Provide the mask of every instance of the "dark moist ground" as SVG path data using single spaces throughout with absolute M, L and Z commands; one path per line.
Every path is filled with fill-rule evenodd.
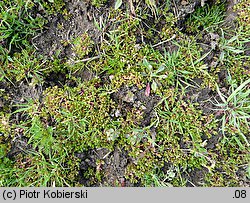
M 114 5 L 113 1 L 108 5 L 99 9 L 94 8 L 84 1 L 72 1 L 67 2 L 66 7 L 70 14 L 69 20 L 60 14 L 51 18 L 46 26 L 46 29 L 33 40 L 33 43 L 39 53 L 45 56 L 51 61 L 59 50 L 59 58 L 66 60 L 72 59 L 74 56 L 71 45 L 64 46 L 62 42 L 75 38 L 83 33 L 87 32 L 97 46 L 100 42 L 102 33 L 97 30 L 93 22 L 94 16 L 97 20 L 100 15 L 108 16 L 109 6 Z M 74 154 L 80 160 L 79 183 L 88 186 L 140 186 L 140 182 L 136 184 L 129 181 L 124 178 L 127 165 L 134 160 L 128 156 L 128 152 L 118 148 L 113 151 L 103 148 L 98 149 L 93 149 L 79 153 Z M 129 109 L 135 107 L 140 107 L 143 103 L 145 108 L 143 118 L 139 124 L 140 126 L 144 127 L 149 125 L 151 119 L 154 115 L 154 107 L 160 100 L 160 98 L 151 94 L 149 97 L 145 96 L 145 89 L 138 90 L 136 87 L 129 88 L 123 85 L 117 93 L 112 94 L 112 99 L 120 106 L 119 113 L 123 117 Z M 2 97 L 0 100 L 0 108 L 7 104 L 11 106 L 21 103 L 28 98 L 43 100 L 43 90 L 56 85 L 61 87 L 66 84 L 74 86 L 66 78 L 66 73 L 51 73 L 45 80 L 44 86 L 38 85 L 32 88 L 23 81 L 15 88 L 2 82 L 0 84 L 0 89 L 4 89 L 8 92 L 12 99 L 11 101 L 5 101 Z M 199 103 L 199 108 L 206 114 L 211 114 L 212 103 L 206 101 L 210 98 L 215 98 L 216 96 L 212 90 L 208 88 L 195 88 L 189 87 L 184 99 Z M 177 0 L 175 6 L 171 9 L 175 13 L 179 13 L 180 19 L 176 26 L 183 26 L 187 16 L 193 12 L 197 6 L 200 6 L 201 1 L 197 0 L 192 0 L 187 3 Z M 28 140 L 22 136 L 22 131 L 16 133 L 16 138 L 11 144 L 11 148 L 7 156 L 13 158 L 24 150 L 32 147 L 27 144 Z M 193 171 L 183 176 L 188 179 L 187 186 L 202 186 L 204 182 L 204 177 L 208 170 L 207 168 L 201 168 Z M 98 166 L 106 175 L 101 182 L 93 184 L 93 180 L 84 178 L 83 173 L 89 168 L 98 169 Z M 226 19 L 228 20 L 228 24 L 233 28 L 232 19 L 236 18 L 232 10 L 233 1 L 229 1 Z M 83 80 L 89 80 L 94 77 L 94 73 L 84 70 L 75 75 Z M 222 135 L 218 135 L 209 139 L 206 148 L 213 149 Z M 219 83 L 223 84 L 226 77 L 226 71 L 221 70 L 219 74 Z M 214 51 L 205 59 L 207 64 L 211 64 L 214 56 L 219 54 Z M 15 117 L 11 118 L 12 121 L 17 123 L 25 119 L 19 114 L 15 114 Z M 204 43 L 210 44 L 213 38 L 207 34 L 203 34 Z M 176 48 L 170 41 L 167 48 L 170 51 Z M 203 83 L 199 78 L 193 81 L 197 84 Z M 168 164 L 162 168 L 163 172 L 168 170 Z M 103 160 L 102 164 L 96 165 L 97 160 Z M 240 178 L 244 176 L 240 170 L 238 174 Z M 241 185 L 249 185 L 249 179 Z M 128 93 L 132 93 L 133 97 L 127 97 Z M 186 148 L 182 144 L 180 140 L 180 147 Z M 102 82 L 106 82 L 104 74 Z M 206 47 L 204 47 L 204 52 L 207 52 Z M 156 49 L 162 50 L 161 46 Z M 59 30 L 57 25 L 61 25 Z M 11 110 L 15 111 L 15 107 Z M 150 38 L 147 43 L 150 43 Z

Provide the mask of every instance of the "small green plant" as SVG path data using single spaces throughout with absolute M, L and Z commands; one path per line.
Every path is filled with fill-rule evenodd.
M 156 69 L 158 70 L 154 70 L 153 66 L 148 62 L 146 58 L 144 58 L 143 61 L 143 65 L 146 67 L 147 73 L 142 73 L 143 76 L 147 76 L 149 81 L 150 83 L 151 81 L 151 87 L 154 92 L 156 92 L 157 88 L 157 80 L 159 80 L 164 79 L 168 77 L 165 73 L 164 70 L 165 70 L 165 66 L 166 65 L 162 64 Z
M 93 6 L 99 7 L 104 5 L 107 1 L 108 0 L 92 0 L 91 3 Z
M 45 61 L 43 61 L 41 57 L 35 56 L 35 50 L 26 48 L 28 49 L 24 49 L 20 52 L 16 52 L 11 58 L 9 56 L 9 61 L 8 65 L 4 66 L 2 69 L 3 72 L 5 77 L 6 77 L 11 81 L 22 81 L 20 80 L 26 79 L 26 81 L 29 81 L 29 79 L 33 79 L 33 81 L 40 82 L 42 82 L 43 78 L 42 76 L 44 72 L 44 71 L 49 69 L 44 67 Z
M 73 46 L 73 50 L 75 53 L 77 58 L 80 59 L 81 59 L 86 56 L 90 53 L 93 47 L 93 42 L 87 33 L 85 33 L 81 35 L 73 40 L 72 44 Z
M 145 0 L 146 5 L 150 8 L 151 12 L 154 14 L 155 18 L 157 14 L 157 8 L 156 1 L 154 0 Z M 121 0 L 116 0 L 115 5 L 115 10 L 119 9 L 123 3 L 123 1 Z M 131 3 L 132 1 L 133 0 L 128 1 Z
M 242 84 L 238 86 L 229 74 L 228 80 L 230 87 L 230 95 L 224 95 L 220 89 L 217 84 L 217 91 L 220 98 L 222 102 L 217 102 L 215 105 L 220 108 L 214 109 L 219 112 L 217 114 L 222 116 L 221 120 L 222 122 L 221 130 L 226 139 L 230 139 L 231 138 L 226 138 L 226 134 L 232 133 L 233 135 L 231 139 L 235 140 L 239 147 L 244 148 L 244 142 L 249 148 L 249 142 L 247 136 L 249 136 L 250 122 L 250 89 L 249 87 L 250 79 L 246 80 Z
M 203 7 L 198 7 L 196 11 L 188 18 L 187 23 L 187 31 L 190 32 L 195 32 L 203 29 L 207 31 L 212 32 L 218 29 L 218 25 L 222 23 L 224 18 L 224 14 L 225 8 L 224 4 L 218 4 L 220 5 L 213 4 L 215 5 L 210 6 L 207 4 Z
M 157 168 L 154 172 L 149 174 L 145 174 L 144 180 L 146 188 L 147 187 L 172 187 L 174 186 L 170 183 L 175 177 L 176 179 L 176 172 L 175 167 L 170 167 L 164 175 L 164 172 Z
M 58 15 L 58 13 L 59 13 L 63 14 L 66 19 L 68 17 L 68 13 L 66 9 L 65 10 L 65 6 L 66 2 L 63 0 L 36 0 L 35 3 L 39 5 L 42 10 L 46 12 L 46 15 Z
M 223 64 L 228 58 L 231 54 L 234 57 L 245 52 L 243 51 L 246 51 L 245 44 L 249 42 L 250 42 L 250 34 L 249 32 L 245 32 L 243 31 L 243 27 L 239 27 L 237 30 L 237 32 L 233 33 L 233 36 L 228 36 L 228 34 L 224 32 L 224 31 L 221 27 L 221 37 L 218 45 L 221 52 L 219 58 L 220 62 Z
M 6 49 L 10 52 L 17 48 L 19 49 L 27 46 L 29 38 L 33 36 L 38 30 L 42 28 L 44 21 L 40 18 L 33 18 L 30 14 L 28 10 L 32 8 L 34 4 L 30 1 L 24 2 L 26 1 L 21 1 L 17 0 L 9 1 L 5 0 L 0 2 L 0 19 L 1 17 L 0 25 L 0 42 L 4 42 Z

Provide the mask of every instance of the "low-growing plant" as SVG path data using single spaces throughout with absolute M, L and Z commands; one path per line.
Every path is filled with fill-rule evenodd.
M 222 4 L 214 4 L 211 6 L 207 4 L 202 7 L 201 6 L 196 9 L 194 13 L 191 14 L 187 21 L 187 31 L 192 32 L 193 32 L 204 29 L 205 30 L 209 32 L 211 32 L 215 31 L 219 28 L 219 24 L 220 24 L 223 22 L 225 14 L 224 15 L 225 10 L 225 6 L 222 2 Z
M 16 0 L 10 1 L 5 0 L 0 2 L 0 11 L 1 11 L 0 15 L 1 19 L 0 24 L 0 41 L 4 43 L 6 48 L 9 52 L 13 52 L 16 48 L 21 49 L 29 44 L 29 39 L 34 36 L 37 31 L 41 29 L 44 23 L 43 19 L 37 17 L 33 18 L 29 11 L 34 5 L 31 1 L 26 1 L 28 2 Z
M 28 49 L 24 49 L 20 52 L 14 54 L 9 61 L 2 69 L 4 73 L 4 76 L 10 80 L 11 81 L 20 81 L 24 79 L 29 82 L 32 78 L 34 83 L 42 82 L 43 80 L 43 74 L 47 69 L 49 69 L 44 66 L 45 62 L 41 57 L 35 55 L 35 50 L 27 48 Z
M 176 178 L 177 174 L 175 167 L 170 167 L 167 171 L 166 173 L 165 173 L 158 168 L 156 168 L 154 172 L 149 174 L 145 174 L 145 186 L 148 187 L 172 187 L 174 186 L 170 183 L 169 182 Z
M 217 101 L 215 105 L 220 108 L 215 109 L 217 113 L 221 118 L 222 123 L 221 130 L 226 140 L 235 140 L 237 144 L 241 149 L 245 146 L 249 147 L 249 141 L 250 117 L 250 89 L 249 87 L 250 79 L 243 82 L 238 86 L 229 74 L 228 78 L 228 82 L 230 86 L 229 93 L 228 95 L 224 95 L 217 84 L 217 91 L 220 98 L 221 102 Z M 233 136 L 228 137 L 227 134 L 231 135 Z
M 157 70 L 154 70 L 153 66 L 148 62 L 146 58 L 144 58 L 143 61 L 143 65 L 146 67 L 147 73 L 142 73 L 143 76 L 147 76 L 148 77 L 148 81 L 151 83 L 151 87 L 154 93 L 155 91 L 156 93 L 157 87 L 157 81 L 160 80 L 167 78 L 167 76 L 164 71 L 165 69 L 165 65 L 163 64 L 160 65 Z
M 227 61 L 230 55 L 236 58 L 238 56 L 241 54 L 243 54 L 246 50 L 245 44 L 249 42 L 250 42 L 249 36 L 250 38 L 250 32 L 245 32 L 243 31 L 243 27 L 239 27 L 236 32 L 233 33 L 233 36 L 228 35 L 230 34 L 225 33 L 223 29 L 221 27 L 221 37 L 218 46 L 221 52 L 219 58 L 220 62 L 223 64 L 226 59 Z M 243 57 L 239 58 L 242 59 L 242 58 Z
M 104 5 L 107 1 L 108 0 L 92 0 L 91 3 L 93 6 L 99 7 Z
M 93 42 L 87 33 L 85 33 L 81 35 L 73 40 L 72 39 L 72 44 L 73 48 L 72 48 L 78 59 L 81 59 L 86 56 L 92 51 L 93 45 L 94 44 Z

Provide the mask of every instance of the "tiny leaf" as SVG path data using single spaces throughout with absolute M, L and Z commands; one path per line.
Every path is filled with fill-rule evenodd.
M 157 84 L 154 80 L 151 85 L 152 90 L 155 92 L 156 92 L 157 88 Z
M 150 94 L 150 83 L 148 83 L 146 87 L 145 93 L 145 97 L 146 95 L 148 97 Z
M 119 9 L 122 4 L 122 0 L 117 0 L 115 4 L 115 11 L 116 9 L 117 11 L 118 7 Z
M 143 61 L 144 66 L 147 68 L 149 68 L 147 69 L 151 72 L 153 68 L 151 64 L 148 62 L 146 58 L 144 58 Z
M 156 74 L 161 72 L 165 70 L 165 69 L 164 65 L 160 65 L 160 66 L 156 72 Z

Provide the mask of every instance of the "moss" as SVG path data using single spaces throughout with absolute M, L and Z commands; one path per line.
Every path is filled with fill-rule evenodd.
M 63 0 L 56 0 L 46 1 L 42 0 L 40 4 L 41 6 L 42 4 L 43 9 L 46 11 L 47 15 L 54 15 L 59 13 L 66 14 L 67 12 L 65 8 L 65 1 Z
M 78 37 L 74 39 L 72 43 L 73 47 L 72 49 L 76 55 L 78 59 L 81 59 L 86 56 L 92 51 L 94 43 L 93 42 L 87 33 L 85 33 L 83 34 Z
M 106 2 L 107 4 L 107 0 L 91 0 L 91 4 L 94 6 L 99 7 L 103 6 Z
M 202 7 L 198 7 L 195 12 L 191 14 L 187 21 L 187 24 L 186 31 L 192 33 L 198 32 L 203 29 L 207 31 L 217 31 L 215 30 L 219 29 L 219 24 L 223 21 L 225 9 L 225 4 L 223 3 L 219 3 L 219 2 L 216 4 L 214 4 L 211 6 L 207 4 L 206 5 Z
M 249 16 L 250 11 L 249 7 L 250 7 L 249 1 L 245 0 L 240 1 L 239 3 L 234 6 L 234 10 L 238 13 L 238 21 L 241 27 L 242 26 L 246 32 L 249 30 L 250 22 L 250 14 Z
M 173 14 L 172 13 L 168 13 L 165 17 L 165 24 L 162 29 L 160 35 L 163 41 L 164 40 L 168 39 L 172 37 L 173 37 L 174 34 L 180 30 L 175 26 L 177 22 L 177 20 Z
M 249 155 L 245 156 L 246 151 L 241 151 L 239 152 L 235 147 L 231 145 L 232 146 L 225 144 L 227 145 L 217 145 L 217 149 L 219 153 L 215 154 L 214 155 L 215 163 L 216 163 L 214 168 L 211 173 L 207 173 L 206 178 L 207 186 L 218 186 L 218 187 L 226 185 L 233 187 L 239 185 L 237 173 L 239 172 L 241 166 L 242 166 L 249 162 L 250 158 Z

